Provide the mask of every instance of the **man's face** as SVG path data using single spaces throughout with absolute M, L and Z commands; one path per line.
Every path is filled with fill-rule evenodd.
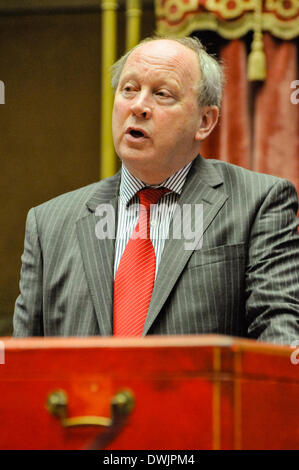
M 196 53 L 190 49 L 176 42 L 169 40 L 158 40 L 144 44 L 133 51 L 127 60 L 123 69 L 115 96 L 112 124 L 115 149 L 118 155 L 130 172 L 145 182 L 151 184 L 159 183 L 177 171 L 195 158 L 199 151 L 199 137 L 197 133 L 201 120 L 201 112 L 198 105 L 197 89 L 200 77 L 200 70 Z

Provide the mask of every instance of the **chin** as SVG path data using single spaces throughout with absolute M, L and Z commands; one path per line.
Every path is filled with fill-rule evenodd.
M 132 149 L 132 151 L 121 152 L 117 154 L 121 160 L 125 165 L 136 164 L 136 165 L 141 168 L 145 166 L 143 165 L 149 165 L 149 168 L 152 167 L 153 163 L 156 160 L 148 154 L 149 153 L 145 151 L 141 151 L 134 149 Z
M 158 168 L 156 172 L 153 166 L 154 166 L 152 161 L 147 159 L 134 156 L 125 157 L 121 158 L 122 163 L 126 166 L 127 170 L 128 170 L 136 177 L 145 182 L 149 184 L 153 184 L 157 181 L 151 181 L 156 174 L 160 172 Z

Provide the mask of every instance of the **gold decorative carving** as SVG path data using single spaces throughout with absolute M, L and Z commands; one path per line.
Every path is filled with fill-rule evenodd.
M 227 39 L 234 39 L 242 36 L 249 31 L 254 30 L 255 20 L 255 12 L 256 0 L 159 0 L 155 0 L 155 5 L 157 21 L 157 33 L 167 35 L 187 35 L 197 30 L 212 30 L 217 32 L 223 37 Z M 288 40 L 294 38 L 299 35 L 299 0 L 263 0 L 261 16 L 261 31 L 267 31 L 281 39 Z M 230 8 L 234 5 L 234 9 Z
M 266 10 L 275 12 L 279 16 L 286 19 L 291 18 L 297 15 L 298 16 L 299 9 L 299 5 L 298 0 L 266 0 L 265 3 L 265 8 Z
M 224 19 L 230 19 L 235 18 L 239 16 L 245 12 L 252 10 L 254 10 L 255 6 L 255 0 L 206 0 L 206 8 L 211 11 L 215 12 L 219 12 Z
M 266 59 L 263 46 L 262 28 L 262 24 L 261 20 L 262 18 L 261 14 L 262 8 L 262 0 L 256 0 L 255 10 L 254 33 L 253 41 L 251 45 L 251 51 L 248 58 L 248 79 L 252 81 L 259 80 L 265 80 L 266 76 Z
M 156 2 L 156 10 L 157 14 L 162 13 L 172 22 L 176 22 L 183 19 L 184 14 L 192 12 L 197 10 L 198 6 L 198 0 L 190 0 L 186 3 L 180 0 L 171 0 L 166 2 Z

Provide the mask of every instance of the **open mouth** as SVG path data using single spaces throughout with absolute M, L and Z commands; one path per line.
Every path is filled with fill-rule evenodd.
M 147 138 L 147 134 L 141 130 L 137 129 L 128 129 L 127 132 L 130 135 L 134 138 L 139 139 L 143 138 Z
M 130 133 L 130 135 L 136 138 L 145 137 L 145 136 L 141 131 L 135 130 L 131 130 Z

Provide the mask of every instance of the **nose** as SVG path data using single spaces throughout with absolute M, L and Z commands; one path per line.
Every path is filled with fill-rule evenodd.
M 141 118 L 148 119 L 150 118 L 152 114 L 152 110 L 147 98 L 144 94 L 140 94 L 134 101 L 131 106 L 131 110 L 134 115 Z

